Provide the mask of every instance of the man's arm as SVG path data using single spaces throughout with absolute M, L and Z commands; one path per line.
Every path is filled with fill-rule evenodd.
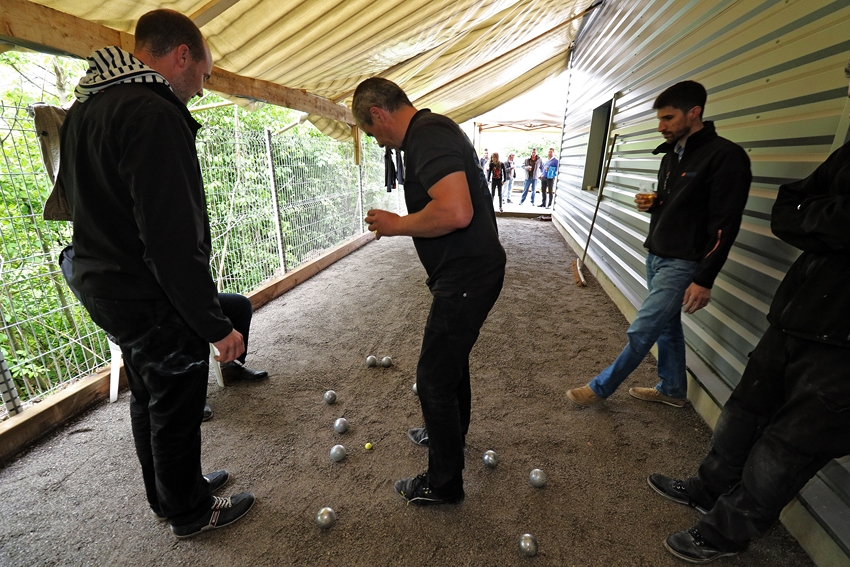
M 432 200 L 420 211 L 404 216 L 383 210 L 369 210 L 365 221 L 377 237 L 386 236 L 406 236 L 432 238 L 445 235 L 469 225 L 473 216 L 473 207 L 465 172 L 459 171 L 445 176 L 427 191 Z

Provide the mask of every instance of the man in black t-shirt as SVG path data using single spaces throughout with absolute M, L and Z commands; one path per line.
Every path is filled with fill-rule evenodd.
M 404 153 L 406 217 L 382 210 L 369 210 L 365 220 L 377 238 L 384 236 L 411 236 L 428 277 L 426 282 L 433 296 L 417 368 L 417 385 L 425 426 L 407 431 L 413 443 L 429 448 L 428 472 L 415 477 L 397 481 L 394 488 L 407 502 L 419 505 L 462 502 L 464 495 L 462 475 L 464 464 L 463 450 L 471 412 L 469 356 L 482 326 L 499 295 L 503 283 L 506 257 L 498 238 L 496 221 L 485 178 L 475 151 L 467 137 L 452 120 L 424 109 L 417 111 L 399 86 L 382 78 L 371 78 L 361 83 L 354 92 L 353 111 L 358 127 L 382 146 L 400 150 Z

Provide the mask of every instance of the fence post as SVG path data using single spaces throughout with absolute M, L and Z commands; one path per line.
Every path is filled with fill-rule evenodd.
M 9 368 L 3 355 L 2 350 L 0 350 L 0 395 L 10 416 L 20 413 L 23 409 L 22 405 Z
M 273 155 L 271 132 L 270 128 L 265 128 L 265 140 L 267 152 L 268 166 L 272 196 L 272 200 L 278 250 L 281 271 L 286 274 L 287 269 L 282 229 L 280 218 L 280 210 L 278 198 L 278 189 L 276 179 Z

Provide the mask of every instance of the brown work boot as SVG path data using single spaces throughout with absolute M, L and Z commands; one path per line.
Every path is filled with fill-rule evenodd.
M 571 389 L 566 392 L 567 398 L 574 403 L 581 406 L 590 406 L 605 400 L 604 399 L 596 395 L 588 385 L 586 385 L 579 388 Z
M 629 389 L 629 394 L 633 397 L 645 401 L 662 403 L 674 407 L 681 408 L 685 406 L 688 400 L 670 397 L 660 393 L 654 388 L 634 387 Z

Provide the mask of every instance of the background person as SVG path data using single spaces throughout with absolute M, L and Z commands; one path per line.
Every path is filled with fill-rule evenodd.
M 506 170 L 505 187 L 506 203 L 512 203 L 511 197 L 512 191 L 512 187 L 516 172 L 514 161 L 515 154 L 511 153 L 505 165 Z
M 499 212 L 503 212 L 502 193 L 502 185 L 503 181 L 507 176 L 507 171 L 504 163 L 500 162 L 498 153 L 494 152 L 491 159 L 488 170 L 487 175 L 488 180 L 491 184 L 491 201 L 495 196 L 498 190 L 499 202 Z
M 403 151 L 406 176 L 404 191 L 409 215 L 401 216 L 385 210 L 369 210 L 365 221 L 377 236 L 412 236 L 419 257 L 428 275 L 427 283 L 433 297 L 425 328 L 417 372 L 416 384 L 426 427 L 413 429 L 407 433 L 415 443 L 429 447 L 428 472 L 395 482 L 395 489 L 407 502 L 419 505 L 460 503 L 463 499 L 464 440 L 469 428 L 471 409 L 469 356 L 482 326 L 501 291 L 506 263 L 505 253 L 499 241 L 495 215 L 483 171 L 479 168 L 474 149 L 467 137 L 453 121 L 426 109 L 416 110 L 399 86 L 383 78 L 370 78 L 359 84 L 354 93 L 352 110 L 359 128 L 376 139 L 380 146 Z
M 541 160 L 537 154 L 536 148 L 531 150 L 531 154 L 529 158 L 524 161 L 523 168 L 526 174 L 526 178 L 524 188 L 521 197 L 520 205 L 523 204 L 529 191 L 529 187 L 531 190 L 530 195 L 531 193 L 530 201 L 532 206 L 534 206 L 536 183 L 541 170 Z
M 554 157 L 554 148 L 548 148 L 548 159 L 542 167 L 541 180 L 541 206 L 548 208 L 552 206 L 554 181 L 557 176 L 558 170 L 559 160 Z M 548 189 L 548 205 L 546 197 Z

